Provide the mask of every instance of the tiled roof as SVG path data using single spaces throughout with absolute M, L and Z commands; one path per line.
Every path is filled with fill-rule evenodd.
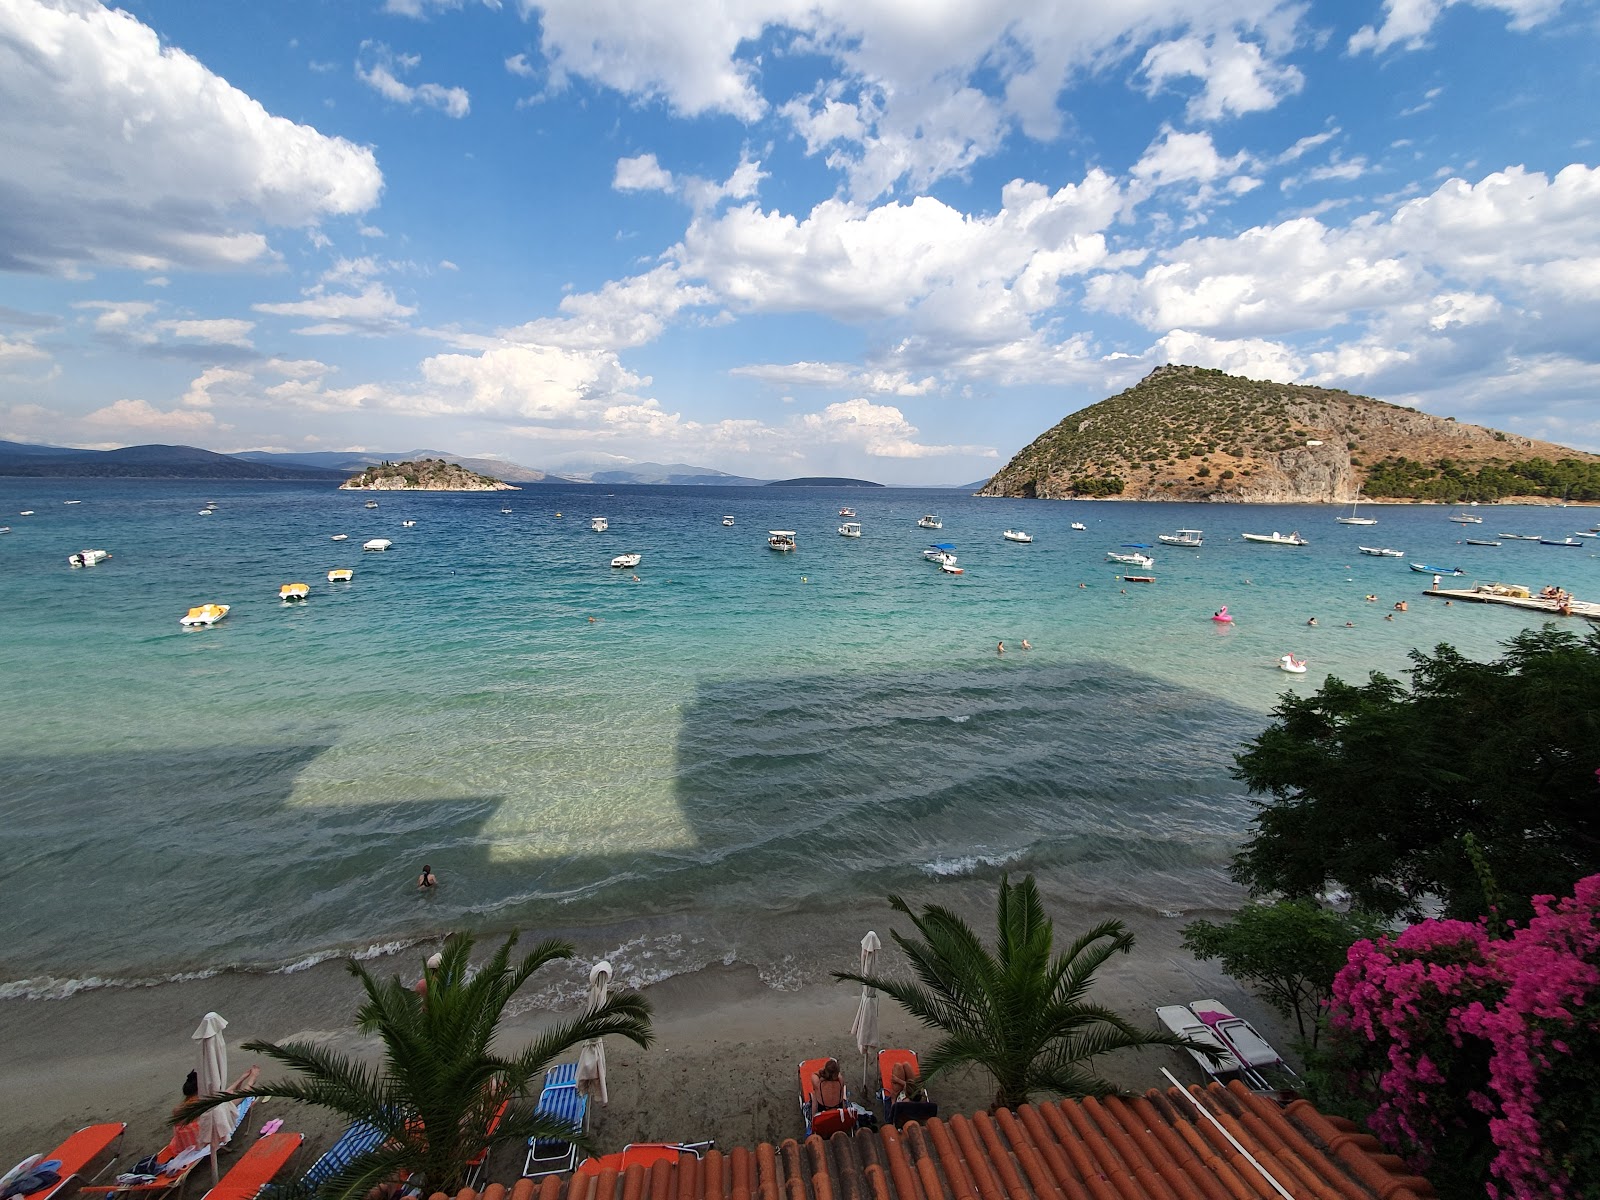
M 1279 1200 L 1427 1200 L 1435 1190 L 1348 1121 L 1324 1116 L 1303 1099 L 1284 1106 L 1235 1084 L 1150 1091 L 1139 1097 L 1066 1101 L 909 1124 L 902 1130 L 867 1131 L 706 1153 L 704 1158 L 594 1174 L 520 1181 L 512 1188 L 493 1183 L 479 1195 L 467 1189 L 453 1200 Z

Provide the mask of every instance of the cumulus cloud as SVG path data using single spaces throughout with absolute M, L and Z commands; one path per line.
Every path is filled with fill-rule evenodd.
M 271 315 L 310 318 L 316 323 L 294 331 L 306 335 L 358 334 L 377 335 L 394 332 L 405 327 L 406 319 L 415 314 L 418 309 L 400 303 L 389 288 L 379 283 L 369 282 L 359 293 L 328 292 L 320 285 L 309 290 L 306 300 L 277 303 L 258 303 L 252 306 L 254 311 Z
M 1177 80 L 1198 79 L 1202 84 L 1201 90 L 1190 99 L 1186 110 L 1191 121 L 1211 121 L 1274 108 L 1284 97 L 1298 93 L 1304 87 L 1304 77 L 1296 67 L 1271 61 L 1258 43 L 1241 40 L 1230 30 L 1203 37 L 1193 35 L 1153 46 L 1146 53 L 1142 65 L 1152 95 Z
M 1346 46 L 1351 54 L 1367 52 L 1382 53 L 1396 46 L 1406 50 L 1420 49 L 1427 44 L 1428 36 L 1446 9 L 1461 3 L 1506 14 L 1509 29 L 1520 32 L 1526 31 L 1554 16 L 1562 6 L 1562 0 L 1385 0 L 1383 22 L 1380 26 L 1365 25 L 1350 38 Z
M 673 191 L 674 183 L 672 173 L 662 168 L 653 152 L 636 156 L 621 158 L 616 163 L 612 187 L 619 191 Z
M 786 364 L 749 364 L 733 368 L 729 374 L 756 379 L 776 387 L 810 386 L 832 388 L 847 388 L 875 393 L 911 397 L 925 395 L 934 390 L 938 382 L 930 375 L 916 380 L 907 370 L 863 369 L 853 364 L 838 362 L 810 362 L 802 361 Z
M 383 180 L 371 150 L 273 115 L 187 54 L 161 44 L 156 33 L 126 12 L 62 0 L 12 0 L 0 6 L 0 109 L 6 112 L 5 154 L 0 155 L 0 269 L 64 273 L 89 265 L 147 270 L 238 268 L 272 259 L 262 226 L 313 227 L 326 217 L 364 212 L 377 204 Z
M 385 44 L 368 40 L 363 42 L 356 66 L 357 77 L 378 93 L 393 102 L 412 107 L 420 106 L 434 108 L 453 118 L 464 118 L 470 113 L 470 99 L 466 89 L 456 86 L 448 87 L 435 83 L 407 84 L 398 76 L 416 68 L 422 62 L 419 55 L 396 54 Z
M 249 336 L 255 323 L 247 320 L 228 318 L 168 320 L 158 323 L 156 327 L 180 340 L 219 345 L 231 345 L 249 349 L 252 345 Z
M 216 418 L 209 412 L 192 408 L 161 410 L 142 399 L 122 399 L 87 414 L 80 420 L 82 426 L 101 435 L 132 441 L 136 441 L 156 434 L 192 437 L 209 433 L 217 428 Z
M 804 414 L 799 422 L 809 435 L 822 442 L 843 442 L 853 444 L 869 455 L 882 458 L 919 458 L 961 454 L 996 455 L 992 448 L 977 446 L 932 445 L 918 441 L 919 430 L 907 421 L 901 410 L 894 406 L 874 404 L 866 399 L 856 399 L 830 404 L 819 413 Z

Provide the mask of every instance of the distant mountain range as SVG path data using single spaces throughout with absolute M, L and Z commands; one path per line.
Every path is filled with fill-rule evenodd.
M 104 451 L 86 450 L 0 441 L 0 475 L 20 477 L 42 477 L 255 480 L 288 480 L 341 482 L 350 472 L 291 462 L 263 463 L 186 446 L 144 445 Z

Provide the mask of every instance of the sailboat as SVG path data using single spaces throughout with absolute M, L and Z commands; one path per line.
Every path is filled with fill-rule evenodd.
M 1349 515 L 1335 518 L 1337 523 L 1356 526 L 1372 526 L 1377 524 L 1377 519 L 1362 517 L 1357 515 L 1360 498 L 1360 487 L 1357 492 L 1352 502 L 1352 506 Z

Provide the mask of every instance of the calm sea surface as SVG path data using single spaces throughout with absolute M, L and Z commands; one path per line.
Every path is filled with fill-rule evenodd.
M 105 981 L 153 980 L 224 968 L 283 969 L 458 929 L 519 927 L 601 937 L 635 984 L 718 961 L 754 963 L 776 987 L 801 968 L 802 951 L 765 934 L 770 918 L 846 912 L 860 896 L 924 898 L 942 883 L 1010 867 L 1051 876 L 1087 900 L 1167 911 L 1231 899 L 1225 868 L 1252 809 L 1228 768 L 1283 691 L 1406 669 L 1408 650 L 1447 641 L 1479 658 L 1534 620 L 1513 610 L 1428 600 L 1407 561 L 1463 566 L 1469 577 L 1600 592 L 1600 547 L 1463 546 L 1461 538 L 1515 532 L 1569 535 L 1600 515 L 1589 509 L 1483 507 L 1483 526 L 1452 525 L 1444 508 L 1363 506 L 1377 527 L 1340 527 L 1333 508 L 979 500 L 961 493 L 870 489 L 547 487 L 493 495 L 381 495 L 379 510 L 325 485 L 0 480 L 0 684 L 0 813 L 8 832 L 0 922 L 0 996 L 53 996 Z M 1156 585 L 1124 584 L 1104 553 L 1185 525 L 1206 530 L 1202 551 L 1154 547 Z M 232 604 L 220 627 L 185 632 L 176 621 L 192 604 Z M 966 575 L 947 576 L 919 556 L 930 540 L 954 542 Z M 1238 535 L 1279 529 L 1309 536 L 1306 549 L 1248 545 Z M 86 547 L 110 550 L 110 562 L 73 571 L 66 555 Z M 769 528 L 797 530 L 797 554 L 768 552 Z M 411 890 L 424 860 L 445 880 L 434 897 Z M 289 580 L 312 584 L 308 603 L 285 607 L 276 593 Z M 843 504 L 859 510 L 861 540 L 836 535 Z M 1360 556 L 1357 543 L 1403 548 L 1406 561 Z M 1311 661 L 1301 678 L 1274 669 L 1288 650 Z M 644 555 L 637 573 L 608 567 L 625 550 Z M 1035 534 L 1031 546 L 1003 541 L 1007 526 Z M 362 553 L 365 538 L 392 538 L 388 553 Z M 333 567 L 354 568 L 352 584 L 328 584 Z M 916 527 L 923 512 L 942 516 L 942 532 Z M 1225 603 L 1237 619 L 1228 627 L 1209 619 Z

